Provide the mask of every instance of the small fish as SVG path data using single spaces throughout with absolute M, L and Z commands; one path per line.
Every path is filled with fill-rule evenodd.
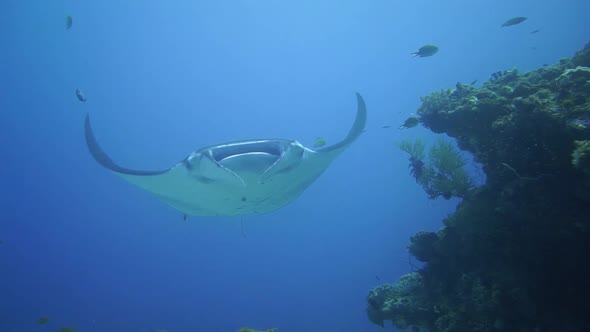
M 476 84 L 478 80 L 476 80 L 478 79 L 474 80 L 469 84 L 472 86 Z
M 183 220 L 186 221 L 188 217 L 185 213 L 183 216 Z
M 376 280 L 380 281 L 382 279 L 377 275 L 375 275 Z
M 316 147 L 322 147 L 322 146 L 326 145 L 327 142 L 325 138 L 323 137 L 317 137 L 315 142 L 313 146 Z
M 37 322 L 40 325 L 46 324 L 49 320 L 49 318 L 47 317 L 42 317 L 38 319 Z
M 535 34 L 541 31 L 537 29 L 532 31 L 531 30 L 530 34 Z
M 428 57 L 433 55 L 437 53 L 439 49 L 437 46 L 431 44 L 427 44 L 419 48 L 419 50 L 410 54 L 414 57 Z
M 407 129 L 412 128 L 418 125 L 420 121 L 419 120 L 417 117 L 409 117 L 409 118 L 405 120 L 404 124 L 403 124 L 398 128 L 401 129 Z
M 545 67 L 548 67 L 549 65 L 546 63 L 541 66 Z
M 501 26 L 502 27 L 504 27 L 516 25 L 521 23 L 527 19 L 527 17 L 514 17 L 504 22 Z
M 68 30 L 72 27 L 73 21 L 73 20 L 72 16 L 68 16 L 70 15 L 66 16 L 66 25 L 65 25 L 67 30 Z
M 75 93 L 79 101 L 84 102 L 88 101 L 87 100 L 86 96 L 85 95 L 80 89 L 76 89 Z
M 389 125 L 383 125 L 385 126 L 380 127 L 384 129 L 391 128 L 391 126 Z

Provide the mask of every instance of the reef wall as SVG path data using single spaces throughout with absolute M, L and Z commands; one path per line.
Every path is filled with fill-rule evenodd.
M 444 226 L 439 232 L 420 232 L 411 238 L 408 248 L 413 257 L 426 263 L 422 269 L 402 277 L 395 285 L 384 285 L 371 290 L 367 297 L 367 312 L 369 320 L 381 326 L 388 320 L 401 329 L 441 331 L 586 331 L 590 329 L 590 200 L 590 42 L 571 59 L 562 59 L 560 63 L 523 74 L 514 69 L 493 74 L 491 79 L 478 88 L 457 83 L 456 88 L 437 92 L 423 98 L 418 112 L 422 125 L 436 133 L 445 133 L 456 139 L 459 147 L 473 154 L 487 175 L 487 183 L 466 195 L 454 214 L 443 220 Z

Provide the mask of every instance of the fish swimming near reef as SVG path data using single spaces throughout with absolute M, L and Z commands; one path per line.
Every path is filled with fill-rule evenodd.
M 86 96 L 80 89 L 76 89 L 75 93 L 78 100 L 82 102 L 86 102 L 87 100 Z
M 293 201 L 327 169 L 331 163 L 357 139 L 365 128 L 367 113 L 365 103 L 361 95 L 357 94 L 357 109 L 355 121 L 347 136 L 341 141 L 333 145 L 317 150 L 310 149 L 293 140 L 279 139 L 261 139 L 245 140 L 209 146 L 195 151 L 169 169 L 152 171 L 128 169 L 115 164 L 98 143 L 94 135 L 88 114 L 85 121 L 85 136 L 88 149 L 95 160 L 101 165 L 135 185 L 151 193 L 164 202 L 187 215 L 202 216 L 232 216 L 268 213 L 285 206 Z
M 532 31 L 531 30 L 530 34 L 535 34 L 540 32 L 541 31 L 537 29 Z
M 437 46 L 431 44 L 427 44 L 419 48 L 418 51 L 412 53 L 410 54 L 414 56 L 412 57 L 428 57 L 433 55 L 437 53 L 439 49 Z
M 405 120 L 405 122 L 398 128 L 401 129 L 407 129 L 412 128 L 418 125 L 420 121 L 417 117 L 410 117 Z
M 317 137 L 316 140 L 313 145 L 315 147 L 321 147 L 326 145 L 327 143 L 326 139 L 323 137 Z
M 515 25 L 519 24 L 523 22 L 528 18 L 526 17 L 514 17 L 504 22 L 501 26 L 502 27 L 506 27 Z

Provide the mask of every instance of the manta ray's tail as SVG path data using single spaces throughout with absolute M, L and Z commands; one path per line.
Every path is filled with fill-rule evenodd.
M 353 125 L 345 139 L 338 143 L 320 150 L 320 151 L 325 152 L 323 151 L 329 152 L 333 151 L 342 150 L 347 147 L 353 142 L 361 135 L 365 128 L 367 117 L 367 112 L 365 103 L 363 97 L 358 93 L 356 93 L 357 101 L 357 111 L 355 120 Z

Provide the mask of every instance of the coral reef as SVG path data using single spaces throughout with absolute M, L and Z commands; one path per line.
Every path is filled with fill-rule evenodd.
M 455 89 L 443 90 L 423 98 L 418 112 L 422 125 L 437 133 L 445 133 L 457 140 L 459 148 L 472 153 L 476 161 L 482 164 L 488 180 L 483 186 L 470 190 L 469 196 L 460 203 L 456 211 L 443 221 L 444 227 L 439 232 L 421 232 L 413 236 L 408 248 L 410 253 L 425 264 L 420 270 L 403 277 L 394 285 L 384 285 L 370 291 L 367 300 L 367 313 L 370 320 L 379 325 L 390 319 L 397 328 L 423 328 L 433 332 L 470 331 L 480 332 L 523 331 L 590 331 L 590 265 L 586 263 L 590 245 L 590 113 L 590 43 L 571 59 L 563 59 L 560 63 L 523 74 L 514 69 L 501 72 L 478 88 L 458 83 Z M 397 283 L 414 285 L 406 289 Z
M 438 235 L 434 232 L 420 231 L 410 238 L 410 244 L 408 247 L 410 254 L 415 257 L 420 261 L 425 262 L 429 262 L 435 260 L 437 255 L 437 250 L 435 245 L 439 239 Z
M 575 145 L 576 147 L 572 154 L 572 162 L 574 166 L 584 172 L 585 174 L 590 176 L 590 140 L 586 140 L 584 141 L 575 141 Z
M 374 323 L 383 327 L 385 319 L 391 319 L 395 327 L 401 329 L 405 329 L 409 327 L 418 325 L 423 321 L 433 318 L 433 313 L 426 299 L 423 294 L 424 289 L 421 275 L 417 273 L 410 273 L 400 278 L 395 284 L 391 285 L 387 284 L 376 288 L 370 291 L 367 299 L 368 303 L 367 312 L 369 319 Z

